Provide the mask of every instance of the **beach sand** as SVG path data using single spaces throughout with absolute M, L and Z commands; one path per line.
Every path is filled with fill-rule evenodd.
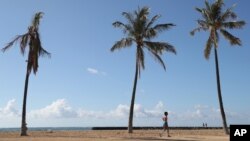
M 167 137 L 167 132 L 161 137 L 159 136 L 160 130 L 134 130 L 134 134 L 128 134 L 126 130 L 100 130 L 78 131 L 55 131 L 51 132 L 43 131 L 32 131 L 28 132 L 29 136 L 25 137 L 20 137 L 18 132 L 0 132 L 0 141 L 144 141 L 142 140 L 149 141 L 147 140 L 154 141 L 229 141 L 229 136 L 225 136 L 222 129 L 201 129 L 197 130 L 170 130 L 171 137 Z

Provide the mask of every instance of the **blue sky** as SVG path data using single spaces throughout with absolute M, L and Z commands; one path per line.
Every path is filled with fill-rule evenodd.
M 151 16 L 158 14 L 162 15 L 157 23 L 173 23 L 177 26 L 161 34 L 155 41 L 167 41 L 176 47 L 177 55 L 167 53 L 162 56 L 167 66 L 166 71 L 146 52 L 145 68 L 138 83 L 135 110 L 136 116 L 134 124 L 140 126 L 162 126 L 161 116 L 163 111 L 169 111 L 169 120 L 171 126 L 196 126 L 206 122 L 212 126 L 221 126 L 216 86 L 214 56 L 213 52 L 208 62 L 204 57 L 203 52 L 208 33 L 198 33 L 193 37 L 188 33 L 197 26 L 195 21 L 201 16 L 193 8 L 204 6 L 204 0 L 190 0 L 186 1 L 180 0 L 123 0 L 119 1 L 113 0 L 102 1 L 98 0 L 67 0 L 63 1 L 56 0 L 52 1 L 46 0 L 40 1 L 26 0 L 28 1 L 4 0 L 0 2 L 0 46 L 4 47 L 15 35 L 25 33 L 35 12 L 41 11 L 45 13 L 40 26 L 40 31 L 43 47 L 52 54 L 51 58 L 41 58 L 37 76 L 31 75 L 29 85 L 27 106 L 28 118 L 28 126 L 123 126 L 127 126 L 127 117 L 132 91 L 132 87 L 135 69 L 135 46 L 111 53 L 110 49 L 115 42 L 125 36 L 122 31 L 113 27 L 112 23 L 117 20 L 126 22 L 120 13 L 134 11 L 139 7 L 148 6 L 151 10 Z M 242 39 L 243 47 L 233 47 L 221 37 L 219 45 L 219 58 L 223 99 L 228 120 L 228 124 L 250 124 L 250 94 L 250 74 L 249 36 L 250 30 L 247 23 L 243 30 L 234 30 L 230 32 Z M 19 127 L 26 67 L 25 61 L 28 56 L 22 56 L 17 45 L 4 53 L 0 53 L 0 127 Z M 226 8 L 236 3 L 235 11 L 239 17 L 249 23 L 250 17 L 247 13 L 250 2 L 246 0 L 225 0 Z

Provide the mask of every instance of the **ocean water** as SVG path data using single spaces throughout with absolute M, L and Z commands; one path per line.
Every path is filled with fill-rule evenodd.
M 56 131 L 60 131 L 69 130 L 73 131 L 80 130 L 92 130 L 92 127 L 28 127 L 28 131 L 50 131 L 48 130 Z M 16 131 L 20 131 L 20 128 L 0 128 L 0 132 L 7 132 Z

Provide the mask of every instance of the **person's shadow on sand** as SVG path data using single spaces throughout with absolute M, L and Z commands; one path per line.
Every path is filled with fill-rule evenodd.
M 162 138 L 150 137 L 152 138 L 146 137 L 131 137 L 133 138 L 129 137 L 131 138 L 123 138 L 126 139 L 140 140 L 144 140 L 159 141 L 198 141 L 196 140 L 191 140 L 187 139 L 189 140 L 183 139 L 176 139 L 166 138 Z

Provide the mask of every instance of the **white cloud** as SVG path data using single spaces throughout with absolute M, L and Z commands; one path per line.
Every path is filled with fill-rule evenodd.
M 118 118 L 123 118 L 128 116 L 129 110 L 129 106 L 127 105 L 119 104 L 116 108 L 115 110 L 111 110 L 109 113 L 110 116 Z
M 65 122 L 65 125 L 70 125 L 71 122 L 76 120 L 85 122 L 84 123 L 83 127 L 85 124 L 91 126 L 95 125 L 99 126 L 103 126 L 98 124 L 113 125 L 119 124 L 126 125 L 126 123 L 129 113 L 130 106 L 125 104 L 118 104 L 115 108 L 108 111 L 94 111 L 90 109 L 86 109 L 80 108 L 77 109 L 70 106 L 65 99 L 59 99 L 46 106 L 40 109 L 35 109 L 27 113 L 29 119 L 31 124 L 33 125 L 37 122 L 38 127 L 41 122 L 49 126 L 55 123 L 55 126 Z M 201 105 L 197 105 L 192 108 L 186 111 L 182 112 L 174 112 L 168 109 L 170 124 L 173 126 L 201 126 L 202 122 L 207 122 L 211 126 L 221 126 L 221 119 L 220 110 L 211 106 Z M 166 109 L 163 102 L 159 101 L 154 107 L 150 108 L 144 108 L 144 106 L 140 104 L 134 104 L 134 114 L 135 124 L 142 125 L 162 125 L 161 117 Z M 18 126 L 19 125 L 21 109 L 17 110 L 16 106 L 16 102 L 13 98 L 12 100 L 8 101 L 6 105 L 0 108 L 0 124 L 7 127 L 13 125 Z M 244 124 L 250 122 L 250 113 L 243 113 L 228 111 L 226 110 L 227 119 L 229 124 L 233 123 L 235 124 L 240 123 Z M 141 118 L 145 119 L 148 123 L 142 122 Z M 95 123 L 97 119 L 99 124 Z M 48 120 L 52 122 L 49 124 Z M 93 121 L 90 123 L 88 122 Z
M 135 117 L 159 117 L 163 114 L 164 110 L 164 106 L 162 102 L 160 102 L 152 109 L 145 109 L 143 106 L 139 104 L 135 104 L 134 107 L 134 113 Z M 123 118 L 128 117 L 129 113 L 130 106 L 126 105 L 122 105 L 120 104 L 115 110 L 111 111 L 110 110 L 110 115 L 112 115 L 114 117 L 119 118 Z
M 128 105 L 123 104 L 119 104 L 115 109 L 105 112 L 106 111 L 97 111 L 85 110 L 81 108 L 79 109 L 74 109 L 69 105 L 65 99 L 59 99 L 44 107 L 44 108 L 33 110 L 27 113 L 27 115 L 31 118 L 47 119 L 52 118 L 102 118 L 106 119 L 113 118 L 118 119 L 123 118 L 127 118 L 129 114 L 130 106 Z M 159 117 L 163 114 L 164 106 L 162 102 L 159 102 L 154 108 L 150 109 L 146 109 L 140 104 L 135 104 L 134 107 L 134 116 L 139 118 L 144 117 Z M 4 108 L 0 108 L 0 117 L 7 116 L 19 116 L 18 111 L 15 106 L 16 104 L 15 100 L 10 100 Z
M 87 71 L 88 72 L 95 75 L 101 75 L 105 76 L 108 74 L 106 72 L 100 71 L 94 68 L 90 68 L 90 67 L 86 69 Z
M 159 117 L 163 115 L 165 107 L 164 109 L 164 105 L 163 102 L 159 101 L 161 102 L 158 102 L 158 103 L 154 108 L 153 110 L 146 110 L 146 113 L 149 115 L 147 116 L 154 117 Z
M 203 120 L 209 119 L 218 120 L 220 117 L 219 109 L 216 109 L 210 106 L 204 105 L 197 104 L 199 105 L 195 105 L 193 109 L 187 111 L 181 114 L 175 115 L 178 117 L 183 119 L 192 120 L 205 119 Z
M 5 106 L 2 108 L 0 108 L 0 118 L 13 117 L 18 117 L 20 115 L 16 107 L 16 100 L 14 99 L 10 100 L 9 100 L 6 105 L 7 106 Z
M 106 119 L 111 118 L 118 119 L 123 118 L 127 118 L 129 114 L 130 106 L 128 105 L 120 104 L 113 110 L 111 110 L 107 112 L 101 111 L 93 111 L 81 110 L 81 108 L 78 112 L 78 116 L 82 118 L 104 118 Z M 160 117 L 163 113 L 163 104 L 164 103 L 160 102 L 152 109 L 146 109 L 141 105 L 139 104 L 135 104 L 134 107 L 134 113 L 135 117 L 141 118 L 142 117 Z
M 98 74 L 100 72 L 96 69 L 92 68 L 87 68 L 87 71 L 92 74 Z
M 80 109 L 77 111 L 77 116 L 80 118 L 87 118 L 85 119 L 89 118 L 100 119 L 107 118 L 106 113 L 102 111 L 91 111 Z
M 212 106 L 204 105 L 198 104 L 200 105 L 195 105 L 193 108 L 183 112 L 177 112 L 179 113 L 174 112 L 170 112 L 169 116 L 171 121 L 169 123 L 174 122 L 175 125 L 180 126 L 201 126 L 203 122 L 209 123 L 207 124 L 210 126 L 221 126 L 222 124 L 222 120 L 220 110 L 219 108 L 215 108 Z M 227 118 L 228 125 L 234 123 L 234 124 L 245 123 L 245 124 L 250 122 L 250 117 L 249 119 L 250 114 L 247 114 L 225 110 L 225 111 Z
M 77 117 L 77 113 L 68 105 L 65 99 L 59 99 L 44 108 L 36 110 L 31 111 L 29 114 L 30 117 L 35 118 L 70 118 Z

